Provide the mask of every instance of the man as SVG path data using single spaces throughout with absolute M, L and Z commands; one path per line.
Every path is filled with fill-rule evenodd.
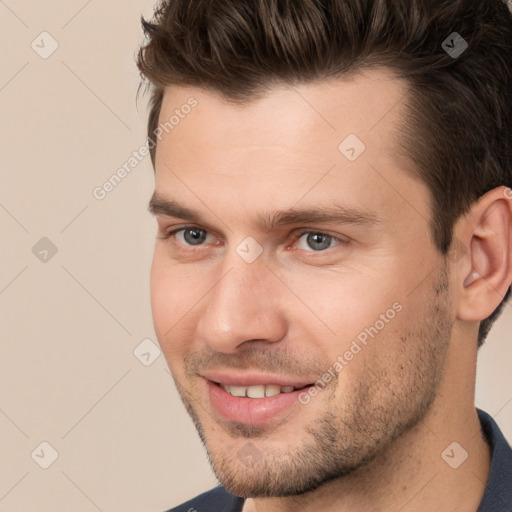
M 512 452 L 493 418 L 473 406 L 477 352 L 506 299 L 512 279 L 512 102 L 512 19 L 504 1 L 348 0 L 171 0 L 158 6 L 152 23 L 143 22 L 148 37 L 137 59 L 140 71 L 153 87 L 148 129 L 157 184 L 149 206 L 159 225 L 150 280 L 155 329 L 178 390 L 204 444 L 221 486 L 171 510 L 267 512 L 290 511 L 512 511 Z

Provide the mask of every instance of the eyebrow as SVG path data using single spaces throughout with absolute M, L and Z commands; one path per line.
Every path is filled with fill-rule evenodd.
M 165 198 L 155 192 L 154 192 L 149 202 L 148 211 L 153 215 L 159 215 L 180 218 L 193 222 L 200 222 L 202 219 L 200 213 L 186 207 L 173 200 Z
M 279 210 L 266 215 L 257 215 L 257 222 L 263 230 L 269 231 L 277 227 L 298 224 L 330 222 L 341 224 L 370 225 L 379 223 L 380 219 L 375 213 L 362 209 L 335 204 L 311 208 L 297 208 L 293 207 L 287 210 Z M 148 210 L 153 215 L 160 215 L 179 218 L 196 223 L 204 223 L 201 213 L 182 205 L 176 201 L 162 196 L 155 192 L 149 201 Z

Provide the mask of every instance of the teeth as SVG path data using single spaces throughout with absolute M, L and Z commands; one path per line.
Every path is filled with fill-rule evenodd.
M 281 390 L 280 386 L 274 385 L 268 385 L 266 386 L 265 387 L 265 396 L 269 397 L 270 396 L 274 396 L 280 393 L 282 391 Z
M 239 397 L 260 398 L 276 396 L 281 393 L 288 393 L 294 391 L 295 387 L 291 386 L 265 385 L 245 386 L 232 386 L 221 383 L 221 387 L 227 392 L 234 396 Z
M 246 388 L 244 387 L 234 386 L 230 386 L 230 390 L 226 390 L 231 393 L 234 396 L 241 397 L 245 397 L 246 395 Z
M 265 386 L 263 385 L 258 385 L 256 386 L 251 386 L 247 387 L 246 395 L 250 398 L 261 398 L 265 397 Z

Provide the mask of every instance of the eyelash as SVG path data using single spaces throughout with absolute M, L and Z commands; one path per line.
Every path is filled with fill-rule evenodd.
M 321 231 L 308 229 L 304 229 L 293 235 L 292 245 L 299 240 L 306 234 L 316 234 L 325 236 L 336 242 L 334 245 L 326 249 L 317 251 L 311 250 L 305 252 L 309 252 L 319 254 L 327 252 L 330 249 L 339 245 L 348 245 L 350 241 L 342 239 Z M 192 230 L 203 231 L 210 234 L 207 230 L 196 226 L 185 226 L 162 233 L 164 234 L 157 238 L 164 240 L 168 240 L 174 237 L 177 233 L 188 230 Z M 199 248 L 204 247 L 204 244 L 200 244 L 196 246 L 190 245 L 185 245 L 192 250 Z

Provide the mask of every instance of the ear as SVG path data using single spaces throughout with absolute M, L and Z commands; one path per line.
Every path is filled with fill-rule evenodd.
M 454 263 L 457 267 L 455 274 L 457 278 L 456 288 L 458 293 L 457 318 L 465 321 L 478 322 L 490 316 L 502 300 L 512 281 L 512 191 L 505 187 L 498 187 L 485 194 L 472 206 L 470 210 L 456 225 L 454 241 L 465 246 L 464 256 Z

